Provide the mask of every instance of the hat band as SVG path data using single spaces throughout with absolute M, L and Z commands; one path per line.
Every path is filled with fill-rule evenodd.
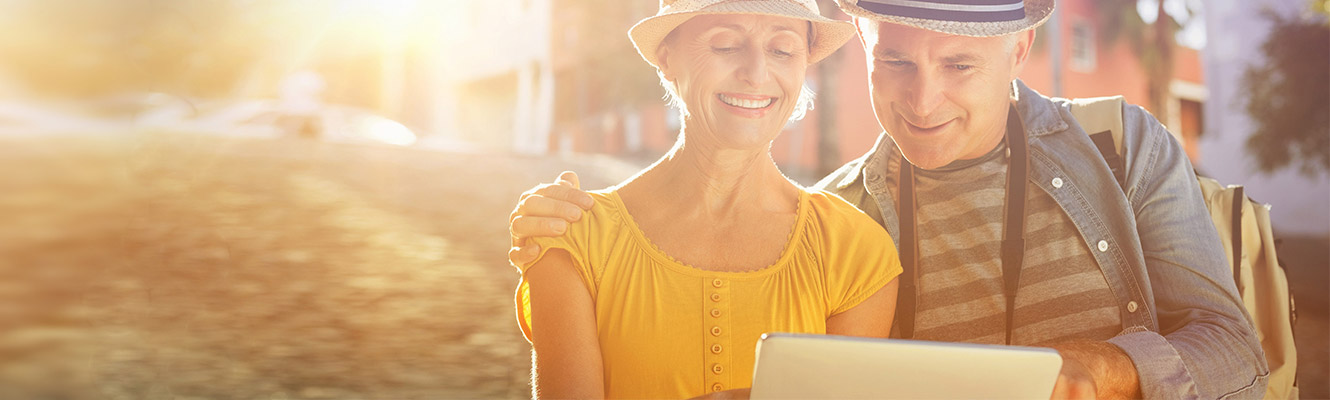
M 997 22 L 1021 20 L 1025 18 L 1024 1 L 964 0 L 947 0 L 937 1 L 915 0 L 859 0 L 858 5 L 862 8 L 877 14 L 943 21 L 968 22 Z

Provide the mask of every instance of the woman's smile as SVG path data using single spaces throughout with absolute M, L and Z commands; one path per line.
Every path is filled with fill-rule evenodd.
M 752 95 L 733 93 L 719 93 L 715 96 L 719 102 L 726 106 L 725 108 L 738 115 L 751 118 L 758 118 L 764 116 L 774 105 L 777 97 L 758 95 Z

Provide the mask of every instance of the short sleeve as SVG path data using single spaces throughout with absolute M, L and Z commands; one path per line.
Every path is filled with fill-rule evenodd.
M 861 303 L 884 287 L 903 272 L 897 251 L 888 233 L 870 217 L 836 195 L 827 193 L 826 198 L 826 210 L 821 213 L 823 257 L 826 261 L 827 301 L 831 316 L 850 310 Z
M 588 250 L 597 246 L 593 237 L 599 230 L 596 225 L 601 221 L 600 212 L 593 207 L 593 211 L 585 213 L 582 219 L 570 225 L 565 235 L 558 237 L 542 237 L 529 239 L 530 243 L 538 245 L 540 249 L 537 257 L 531 262 L 517 267 L 522 276 L 515 294 L 517 319 L 524 336 L 528 341 L 532 340 L 530 293 L 526 273 L 555 249 L 566 251 L 569 255 L 577 272 L 594 300 L 596 296 L 596 279 L 592 267 L 590 254 Z

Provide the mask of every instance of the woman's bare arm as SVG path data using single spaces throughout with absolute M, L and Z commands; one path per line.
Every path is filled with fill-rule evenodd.
M 541 260 L 526 271 L 525 278 L 529 284 L 531 307 L 531 333 L 534 351 L 534 397 L 566 399 L 605 398 L 603 371 L 595 319 L 594 304 L 586 286 L 576 270 L 572 259 L 566 251 L 552 248 Z
M 827 334 L 887 338 L 890 334 L 891 326 L 893 321 L 899 283 L 898 279 L 894 279 L 863 302 L 844 312 L 831 316 L 827 321 Z

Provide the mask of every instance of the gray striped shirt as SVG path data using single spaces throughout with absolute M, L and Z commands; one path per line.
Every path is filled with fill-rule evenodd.
M 958 161 L 937 170 L 919 170 L 916 176 L 916 186 L 920 264 L 915 339 L 926 340 L 1001 344 L 1005 341 L 1005 307 L 1000 256 L 1007 159 L 1005 145 L 978 159 Z M 1082 238 L 1069 218 L 1047 193 L 1032 184 L 1027 192 L 1026 253 L 1015 303 L 1013 345 L 1044 345 L 1075 339 L 1103 340 L 1113 337 L 1121 330 L 1120 316 L 1107 283 Z M 893 145 L 888 168 L 887 183 L 895 198 L 899 198 L 897 181 L 901 155 Z

